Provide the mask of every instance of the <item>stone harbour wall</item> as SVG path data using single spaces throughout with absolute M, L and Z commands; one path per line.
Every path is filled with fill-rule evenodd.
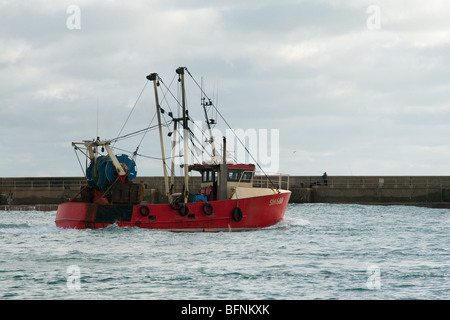
M 265 177 L 257 176 L 254 181 L 255 185 L 264 187 L 279 186 L 292 191 L 290 202 L 295 203 L 346 203 L 369 204 L 403 204 L 436 207 L 450 207 L 450 176 L 330 176 L 325 180 L 320 176 L 275 176 Z M 31 208 L 33 210 L 56 210 L 57 204 L 68 201 L 77 195 L 86 183 L 83 177 L 34 178 L 0 178 L 0 210 L 10 210 Z M 165 203 L 164 181 L 163 177 L 138 177 L 133 181 L 144 185 L 144 201 L 148 203 Z M 200 177 L 196 176 L 189 179 L 190 189 L 193 193 L 200 188 Z M 183 177 L 177 177 L 177 185 L 181 186 L 183 182 Z M 180 193 L 182 189 L 173 191 Z

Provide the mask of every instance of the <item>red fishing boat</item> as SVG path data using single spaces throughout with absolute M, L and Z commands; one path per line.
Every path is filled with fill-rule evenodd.
M 143 202 L 144 186 L 133 181 L 136 176 L 136 164 L 133 158 L 126 155 L 114 155 L 112 143 L 118 140 L 95 140 L 71 143 L 75 149 L 83 152 L 90 162 L 85 172 L 87 183 L 73 199 L 58 206 L 55 222 L 57 227 L 81 229 L 90 228 L 103 228 L 113 224 L 122 227 L 134 227 L 194 232 L 201 231 L 238 231 L 258 229 L 273 225 L 283 218 L 291 192 L 274 183 L 267 175 L 267 187 L 255 187 L 255 173 L 257 164 L 236 164 L 227 160 L 226 139 L 223 139 L 222 154 L 217 153 L 212 135 L 208 141 L 212 146 L 211 160 L 188 165 L 189 142 L 193 132 L 189 128 L 190 116 L 186 107 L 184 80 L 185 72 L 190 73 L 184 66 L 176 70 L 181 85 L 182 101 L 178 104 L 182 109 L 182 117 L 174 118 L 172 112 L 168 112 L 174 127 L 173 134 L 176 135 L 178 123 L 183 127 L 184 161 L 181 166 L 184 171 L 184 182 L 176 193 L 174 173 L 174 147 L 172 151 L 171 177 L 168 174 L 162 129 L 168 125 L 161 122 L 161 115 L 165 111 L 161 108 L 158 93 L 158 88 L 162 79 L 155 73 L 148 75 L 147 80 L 153 82 L 155 98 L 164 175 L 165 193 L 167 204 L 151 204 Z M 190 190 L 189 177 L 194 171 L 201 175 L 201 186 L 196 190 Z M 208 117 L 206 106 L 214 106 L 209 99 L 202 98 L 207 127 L 211 132 L 211 125 L 216 122 Z M 100 150 L 106 150 L 106 154 L 100 154 Z

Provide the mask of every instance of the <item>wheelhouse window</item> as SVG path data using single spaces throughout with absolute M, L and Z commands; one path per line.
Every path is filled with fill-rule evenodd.
M 202 182 L 213 182 L 214 180 L 214 172 L 211 170 L 204 170 L 206 171 L 202 171 Z
M 251 182 L 253 172 L 247 171 L 243 171 L 242 174 L 240 181 L 243 182 Z
M 228 181 L 238 181 L 239 179 L 239 170 L 233 169 L 228 169 Z
M 210 170 L 204 170 L 206 171 L 202 171 L 202 182 L 214 182 L 216 177 L 216 173 L 214 171 Z

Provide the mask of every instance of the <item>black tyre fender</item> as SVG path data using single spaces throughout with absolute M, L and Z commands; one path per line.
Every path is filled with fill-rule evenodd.
M 181 216 L 185 216 L 189 213 L 189 209 L 187 205 L 183 204 L 178 208 L 180 209 L 178 209 Z
M 238 222 L 242 220 L 243 216 L 242 210 L 238 207 L 235 207 L 232 212 L 232 217 L 234 221 Z
M 174 199 L 170 204 L 171 208 L 174 210 L 179 210 L 180 208 L 180 203 L 178 202 L 178 198 Z
M 213 214 L 214 210 L 213 206 L 209 203 L 205 203 L 203 206 L 203 210 L 204 214 L 208 215 L 208 216 Z
M 150 209 L 146 206 L 141 206 L 139 210 L 140 214 L 145 217 L 149 215 L 150 211 Z

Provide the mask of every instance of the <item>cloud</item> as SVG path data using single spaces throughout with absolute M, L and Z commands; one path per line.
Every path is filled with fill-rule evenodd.
M 297 1 L 230 1 L 218 3 L 207 1 L 75 1 L 15 1 L 0 1 L 0 126 L 2 158 L 0 176 L 72 176 L 82 174 L 70 145 L 71 141 L 94 138 L 98 133 L 104 138 L 115 138 L 146 83 L 145 75 L 157 71 L 167 85 L 173 80 L 175 67 L 186 65 L 198 80 L 203 76 L 205 86 L 218 101 L 219 108 L 234 128 L 280 129 L 280 171 L 307 175 L 326 170 L 330 174 L 348 174 L 350 165 L 354 174 L 444 174 L 450 150 L 447 146 L 448 85 L 450 40 L 446 13 L 450 5 L 443 1 L 429 1 L 426 5 L 418 1 L 377 1 L 381 14 L 380 30 L 369 30 L 366 24 L 368 17 L 367 9 L 374 1 L 309 0 Z M 152 89 L 148 85 L 125 128 L 126 133 L 145 127 L 153 118 L 154 102 Z M 67 29 L 67 7 L 74 4 L 80 7 L 80 29 Z M 189 105 L 201 118 L 200 98 L 195 86 L 189 85 Z M 160 175 L 158 166 L 142 162 L 139 175 Z M 140 151 L 151 153 L 159 152 L 150 141 L 142 143 Z M 132 141 L 130 149 L 134 150 L 136 141 Z

